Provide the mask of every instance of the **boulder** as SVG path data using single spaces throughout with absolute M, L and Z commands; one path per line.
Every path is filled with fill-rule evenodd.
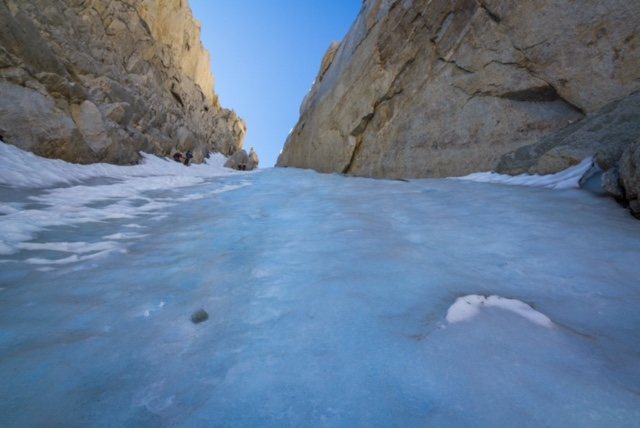
M 252 147 L 248 155 L 248 162 L 247 164 L 248 168 L 246 169 L 252 170 L 258 168 L 259 162 L 259 158 L 253 147 Z
M 51 157 L 82 163 L 88 163 L 97 161 L 98 157 L 84 141 L 74 121 L 63 111 L 57 107 L 54 99 L 37 91 L 10 83 L 0 81 L 0 132 L 5 143 L 12 144 L 42 156 Z
M 554 173 L 567 168 L 590 156 L 596 156 L 596 162 L 603 171 L 609 170 L 617 165 L 623 152 L 629 145 L 634 143 L 640 133 L 640 92 L 636 92 L 620 100 L 610 103 L 588 117 L 563 129 L 558 132 L 552 133 L 535 143 L 506 154 L 501 159 L 496 168 L 497 172 L 505 174 L 519 174 L 523 173 L 538 174 L 547 174 Z
M 625 199 L 628 202 L 630 211 L 635 217 L 640 219 L 640 138 L 636 143 L 627 147 L 623 153 L 619 162 L 620 185 L 624 189 Z
M 232 168 L 238 170 L 248 171 L 256 169 L 258 167 L 259 161 L 258 157 L 256 153 L 253 148 L 252 148 L 249 154 L 244 150 L 240 150 L 236 152 L 231 156 L 227 160 L 224 166 L 228 168 Z
M 624 203 L 625 199 L 625 192 L 621 185 L 620 173 L 617 167 L 614 167 L 602 173 L 602 190 L 613 197 L 618 201 Z
M 87 145 L 97 154 L 107 148 L 112 142 L 107 136 L 107 130 L 100 111 L 91 101 L 85 100 L 81 105 L 72 105 L 71 110 L 72 117 L 84 139 Z
M 519 149 L 504 155 L 496 168 L 498 173 L 509 174 L 529 173 L 534 174 L 548 174 L 557 172 L 576 164 L 588 157 L 594 156 L 594 169 L 599 172 L 597 185 L 589 175 L 582 178 L 581 185 L 597 193 L 599 191 L 608 194 L 624 205 L 629 207 L 633 215 L 639 216 L 638 194 L 640 193 L 640 183 L 638 170 L 640 151 L 640 92 L 636 92 L 620 100 L 610 103 L 594 114 L 558 132 L 550 134 L 539 142 Z

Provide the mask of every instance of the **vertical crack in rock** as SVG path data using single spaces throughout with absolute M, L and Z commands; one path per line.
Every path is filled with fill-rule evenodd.
M 484 1 L 480 0 L 478 0 L 478 3 L 480 7 L 481 8 L 485 11 L 491 20 L 498 24 L 501 23 L 502 19 L 488 7 Z
M 357 156 L 361 150 L 363 145 L 363 140 L 364 134 L 368 126 L 375 116 L 381 104 L 388 102 L 396 96 L 402 93 L 402 89 L 392 93 L 387 94 L 375 102 L 373 107 L 373 111 L 362 118 L 358 125 L 352 131 L 349 136 L 349 138 L 355 138 L 355 143 L 349 163 L 345 167 L 342 172 L 346 174 L 350 173 L 352 169 Z
M 405 62 L 389 87 L 388 91 L 381 97 L 375 101 L 371 112 L 363 117 L 355 128 L 350 133 L 349 138 L 355 138 L 355 144 L 349 161 L 342 171 L 345 174 L 350 174 L 356 159 L 362 148 L 364 134 L 368 126 L 375 116 L 378 110 L 381 105 L 390 101 L 395 97 L 403 92 L 403 88 L 397 88 L 397 83 L 415 61 L 414 57 Z
M 353 150 L 349 161 L 342 171 L 343 174 L 349 174 L 352 168 L 355 161 L 356 157 L 359 153 L 361 149 L 362 143 L 362 134 L 358 135 L 359 136 L 350 135 L 349 138 L 355 138 L 355 142 Z M 365 118 L 362 119 L 365 120 Z
M 437 35 L 430 40 L 435 44 L 436 50 L 439 54 L 446 62 L 450 61 L 451 57 L 458 49 L 472 28 L 472 24 L 477 14 L 483 9 L 473 0 L 462 0 L 455 3 L 453 10 L 446 16 L 436 34 Z

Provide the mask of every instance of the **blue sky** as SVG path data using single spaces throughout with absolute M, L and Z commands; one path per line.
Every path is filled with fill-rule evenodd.
M 216 91 L 223 106 L 234 110 L 246 121 L 248 128 L 245 148 L 255 147 L 260 157 L 262 167 L 273 166 L 290 130 L 296 124 L 299 114 L 299 107 L 317 74 L 322 57 L 332 41 L 341 41 L 355 19 L 362 4 L 362 0 L 189 0 L 194 16 L 202 23 L 202 41 L 211 54 Z

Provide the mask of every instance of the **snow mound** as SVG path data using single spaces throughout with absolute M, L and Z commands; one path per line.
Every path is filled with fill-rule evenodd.
M 468 320 L 478 315 L 482 308 L 493 307 L 512 312 L 526 319 L 531 322 L 547 328 L 553 328 L 553 322 L 545 315 L 535 310 L 529 305 L 517 299 L 509 299 L 494 295 L 487 297 L 479 295 L 467 295 L 457 299 L 453 305 L 448 309 L 446 319 L 450 323 L 455 323 Z
M 485 172 L 475 173 L 461 177 L 451 177 L 454 179 L 490 183 L 536 187 L 542 187 L 554 189 L 564 189 L 579 188 L 579 182 L 582 177 L 591 167 L 594 159 L 590 157 L 585 159 L 577 165 L 555 174 L 543 175 L 538 175 L 524 174 L 516 176 L 505 175 L 492 172 Z
M 107 164 L 100 164 L 82 165 L 69 163 L 61 160 L 43 158 L 0 141 L 0 184 L 18 188 L 47 188 L 55 185 L 76 183 L 85 180 L 96 178 L 112 178 L 123 179 L 135 177 L 166 177 L 167 186 L 171 186 L 170 178 L 175 176 L 195 178 L 202 178 L 232 175 L 235 171 L 223 167 L 226 160 L 224 156 L 218 153 L 212 154 L 205 164 L 193 164 L 188 167 L 174 161 L 153 155 L 142 153 L 143 160 L 140 165 L 123 166 Z

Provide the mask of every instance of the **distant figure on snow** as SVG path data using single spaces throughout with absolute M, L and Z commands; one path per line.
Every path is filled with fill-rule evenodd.
M 184 157 L 181 152 L 177 152 L 173 155 L 173 159 L 177 162 L 181 162 L 180 163 L 184 162 Z
M 193 155 L 191 151 L 190 150 L 186 152 L 186 157 L 184 158 L 184 162 L 183 162 L 185 166 L 189 166 L 190 164 L 190 162 L 193 157 Z

